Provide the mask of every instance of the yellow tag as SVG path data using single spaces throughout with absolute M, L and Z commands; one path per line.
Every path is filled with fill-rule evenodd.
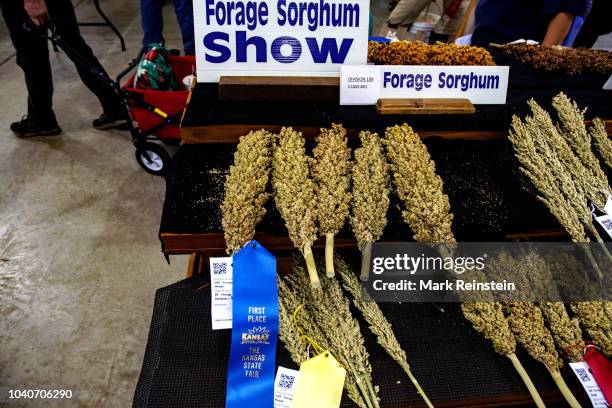
M 296 387 L 292 401 L 291 408 L 338 408 L 340 405 L 345 378 L 346 374 L 346 370 L 340 365 L 330 352 L 325 351 L 320 354 L 303 362 L 300 366 L 299 375 L 296 382 Z
M 166 118 L 168 117 L 168 114 L 167 114 L 158 108 L 154 108 L 154 112 L 163 117 Z

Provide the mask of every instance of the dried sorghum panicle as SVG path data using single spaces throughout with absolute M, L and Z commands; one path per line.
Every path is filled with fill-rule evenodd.
M 476 65 L 491 66 L 495 65 L 493 58 L 487 50 L 483 48 L 474 46 L 461 46 L 454 44 L 438 44 L 430 45 L 420 42 L 396 41 L 388 43 L 380 43 L 370 41 L 368 47 L 368 62 L 383 65 Z
M 222 223 L 228 253 L 232 253 L 241 248 L 244 244 L 253 239 L 256 227 L 266 213 L 264 206 L 269 197 L 266 189 L 268 184 L 272 160 L 272 135 L 264 130 L 258 130 L 241 137 L 234 155 L 234 163 L 231 167 L 225 183 L 225 196 L 221 207 L 222 213 Z
M 581 408 L 580 404 L 575 398 L 565 383 L 559 371 L 563 364 L 556 351 L 552 335 L 545 325 L 541 310 L 535 304 L 528 302 L 510 302 L 503 305 L 508 317 L 509 324 L 518 341 L 528 352 L 533 358 L 543 363 L 551 375 L 557 386 L 563 395 L 567 403 L 573 408 Z
M 279 312 L 280 316 L 279 327 L 279 336 L 295 362 L 299 364 L 308 358 L 307 351 L 309 350 L 306 338 L 299 333 L 298 326 L 303 330 L 303 334 L 314 341 L 319 346 L 335 355 L 335 350 L 327 343 L 327 339 L 320 327 L 316 324 L 312 315 L 312 308 L 307 306 L 304 302 L 311 297 L 302 298 L 285 283 L 283 279 L 278 278 L 279 298 Z M 344 387 L 350 399 L 360 408 L 369 408 L 360 393 L 356 383 L 350 371 L 347 370 L 347 376 L 345 380 Z M 306 276 L 304 286 L 308 292 L 310 289 L 308 278 Z M 311 347 L 310 351 L 315 351 Z
M 594 118 L 591 126 L 589 130 L 589 134 L 593 141 L 594 141 L 594 145 L 597 151 L 609 169 L 612 169 L 612 142 L 609 138 L 606 130 L 604 122 L 598 118 Z
M 582 358 L 582 350 L 585 343 L 584 342 L 578 319 L 570 317 L 565 306 L 562 302 L 542 302 L 539 305 L 543 315 L 556 343 L 559 352 L 567 356 L 568 361 L 573 362 L 579 362 Z
M 344 288 L 353 296 L 353 304 L 359 309 L 369 326 L 370 330 L 376 337 L 378 342 L 393 359 L 399 364 L 409 377 L 420 395 L 421 395 L 428 407 L 434 407 L 412 373 L 408 364 L 405 351 L 403 350 L 394 333 L 391 325 L 382 312 L 377 304 L 373 301 L 364 299 L 362 292 L 362 286 L 349 266 L 342 259 L 336 259 L 336 269 L 341 276 Z
M 518 359 L 515 353 L 516 349 L 516 340 L 510 329 L 503 312 L 503 307 L 501 303 L 487 301 L 485 302 L 466 302 L 461 304 L 462 313 L 468 321 L 470 321 L 475 330 L 491 341 L 496 352 L 510 359 L 515 369 L 523 381 L 538 408 L 544 408 L 545 406 L 538 392 L 526 371 Z
M 612 303 L 603 301 L 591 301 L 587 302 L 575 302 L 571 304 L 571 308 L 590 339 L 600 347 L 606 356 L 612 357 Z
M 351 197 L 350 187 L 351 165 L 351 151 L 347 145 L 346 130 L 340 125 L 333 124 L 331 129 L 322 128 L 317 140 L 317 145 L 313 150 L 312 173 L 317 186 L 316 195 L 316 202 L 317 220 L 320 234 L 326 237 L 326 247 L 325 256 L 327 277 L 334 277 L 333 249 L 334 245 L 334 237 L 344 225 L 349 212 Z
M 389 181 L 388 166 L 384 153 L 382 141 L 376 133 L 362 131 L 359 135 L 362 146 L 355 150 L 355 162 L 352 173 L 353 198 L 351 207 L 350 224 L 357 240 L 358 246 L 362 254 L 362 279 L 367 279 L 371 249 L 371 245 L 381 237 L 387 222 L 387 212 L 389 205 Z
M 565 72 L 571 76 L 582 74 L 608 74 L 612 73 L 612 53 L 607 51 L 582 48 L 568 48 L 556 46 L 536 45 L 531 45 L 524 43 L 517 43 L 504 46 L 502 50 L 512 58 L 516 60 L 533 66 L 534 68 L 545 71 L 558 71 Z
M 610 191 L 608 180 L 591 148 L 591 138 L 588 133 L 584 121 L 584 110 L 580 110 L 575 102 L 569 99 L 563 92 L 554 97 L 552 103 L 556 110 L 559 118 L 561 122 L 558 126 L 559 133 L 563 138 L 582 166 L 573 170 L 575 178 L 578 178 L 589 198 L 598 206 L 602 209 L 605 204 Z M 554 140 L 553 140 L 555 145 L 562 145 Z
M 315 199 L 315 184 L 310 175 L 309 160 L 304 147 L 305 142 L 302 134 L 289 127 L 281 129 L 274 147 L 273 157 L 272 180 L 276 205 L 285 223 L 290 238 L 296 247 L 302 252 L 307 265 L 311 283 L 315 287 L 320 286 L 311 247 L 317 237 Z
M 557 353 L 552 335 L 546 327 L 541 310 L 534 303 L 528 302 L 509 302 L 504 304 L 504 309 L 508 317 L 509 326 L 515 335 L 520 344 L 527 350 L 532 357 L 546 365 L 549 369 L 558 371 L 562 366 L 562 362 Z
M 453 216 L 450 212 L 450 205 L 448 197 L 444 192 L 442 179 L 436 174 L 435 164 L 431 159 L 426 147 L 410 126 L 404 124 L 387 128 L 385 138 L 387 156 L 390 162 L 396 191 L 405 208 L 402 214 L 404 220 L 410 227 L 414 234 L 414 239 L 419 242 L 444 243 L 454 243 L 455 239 L 451 229 Z
M 308 283 L 304 269 L 298 265 L 294 265 L 291 275 L 287 279 L 292 289 L 307 310 L 312 319 L 325 337 L 330 351 L 347 370 L 347 374 L 352 377 L 368 407 L 379 407 L 376 389 L 372 383 L 369 356 L 357 320 L 352 316 L 348 299 L 345 298 L 339 283 L 336 279 L 324 279 L 321 290 L 311 289 Z
M 486 338 L 490 340 L 496 352 L 504 356 L 515 353 L 516 347 L 516 340 L 510 329 L 503 312 L 503 306 L 497 302 L 466 302 L 461 304 L 462 311 L 467 320 L 471 322 L 475 330 L 479 332 Z
M 570 235 L 574 242 L 588 242 L 583 222 L 584 214 L 575 210 L 576 205 L 586 207 L 572 182 L 556 155 L 546 143 L 536 142 L 537 139 L 546 137 L 532 121 L 522 122 L 518 117 L 513 116 L 511 129 L 509 133 L 509 138 L 515 150 L 515 154 L 521 165 L 520 170 L 527 176 L 538 191 L 537 198 L 545 204 L 551 213 L 560 223 Z M 557 177 L 562 177 L 565 183 L 571 186 L 564 192 L 562 183 L 558 182 Z

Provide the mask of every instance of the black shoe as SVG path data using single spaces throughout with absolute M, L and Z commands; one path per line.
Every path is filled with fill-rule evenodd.
M 31 121 L 28 116 L 24 116 L 21 121 L 12 123 L 9 128 L 14 132 L 17 137 L 22 138 L 29 138 L 39 136 L 52 136 L 60 134 L 62 132 L 61 128 L 56 124 L 58 123 L 47 125 L 39 125 Z
M 124 130 L 128 130 L 128 124 L 127 119 L 125 115 L 120 113 L 112 114 L 103 113 L 100 117 L 94 120 L 92 124 L 96 129 L 101 130 L 117 129 Z

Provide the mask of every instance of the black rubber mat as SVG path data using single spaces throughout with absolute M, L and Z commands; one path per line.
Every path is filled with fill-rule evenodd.
M 134 397 L 134 407 L 223 407 L 225 399 L 226 375 L 230 344 L 230 330 L 212 331 L 210 320 L 210 291 L 208 277 L 203 274 L 157 290 L 151 326 L 142 369 Z M 466 405 L 468 401 L 483 400 L 503 406 L 509 396 L 526 394 L 526 390 L 508 359 L 496 354 L 488 342 L 480 337 L 463 318 L 456 304 L 381 304 L 383 311 L 393 325 L 396 335 L 406 352 L 413 372 L 434 404 L 449 407 Z M 373 370 L 373 381 L 380 386 L 381 407 L 411 407 L 422 406 L 421 400 L 407 377 L 396 363 L 390 359 L 361 322 Z M 518 355 L 544 399 L 554 400 L 546 406 L 555 406 L 558 395 L 554 390 L 554 385 L 543 367 L 519 349 Z M 297 369 L 279 340 L 276 364 Z M 583 400 L 584 396 L 574 379 L 566 371 L 565 376 L 571 389 Z M 351 401 L 345 398 L 341 406 L 352 407 Z

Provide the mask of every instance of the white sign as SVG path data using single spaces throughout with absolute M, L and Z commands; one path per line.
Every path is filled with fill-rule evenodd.
M 211 314 L 212 330 L 227 329 L 232 329 L 232 293 L 233 295 L 232 282 L 233 271 L 232 262 L 232 257 L 210 257 L 211 295 Z
M 452 98 L 467 98 L 474 104 L 505 104 L 508 84 L 509 66 L 384 66 L 368 65 L 354 66 L 346 65 L 341 68 L 340 93 L 340 105 L 372 105 L 382 98 L 396 99 L 401 98 L 425 98 L 429 99 Z
M 609 406 L 599 386 L 592 375 L 589 367 L 587 363 L 583 361 L 575 363 L 569 363 L 569 364 L 581 383 L 589 397 L 594 408 L 608 408 Z
M 274 408 L 290 408 L 294 393 L 296 382 L 299 376 L 299 371 L 280 366 L 279 365 L 274 384 Z
M 227 76 L 338 76 L 341 64 L 365 64 L 367 57 L 369 18 L 369 0 L 193 0 L 196 47 L 197 75 L 198 82 L 218 82 L 221 75 Z

